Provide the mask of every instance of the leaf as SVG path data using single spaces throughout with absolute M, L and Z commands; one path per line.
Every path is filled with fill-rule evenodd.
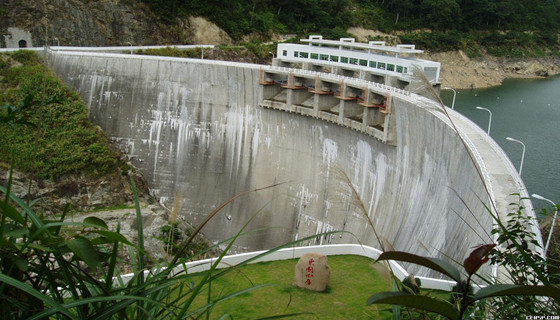
M 379 304 L 390 304 L 399 305 L 412 308 L 416 308 L 427 311 L 433 312 L 444 316 L 452 320 L 459 319 L 459 312 L 451 303 L 426 296 L 409 294 L 402 292 L 384 292 L 373 295 L 369 298 L 366 305 Z
M 475 301 L 491 297 L 510 295 L 531 296 L 545 296 L 552 297 L 560 301 L 560 288 L 553 286 L 535 286 L 525 285 L 503 284 L 496 284 L 480 289 L 473 297 L 472 301 Z
M 83 237 L 77 237 L 70 240 L 65 241 L 65 244 L 83 261 L 91 268 L 94 269 L 96 268 L 99 262 L 97 254 L 93 246 L 89 240 Z
M 106 223 L 101 219 L 96 217 L 88 217 L 83 220 L 84 223 L 89 224 L 95 225 L 99 227 L 104 229 L 108 229 L 108 227 Z
M 125 236 L 118 232 L 103 230 L 93 230 L 92 233 L 95 233 L 103 236 L 112 242 L 118 242 L 129 245 L 134 246 Z
M 25 223 L 25 218 L 13 207 L 9 205 L 5 205 L 4 210 L 2 210 L 2 213 L 15 222 L 20 223 L 18 224 L 24 225 Z
M 9 195 L 10 199 L 16 203 L 25 213 L 36 227 L 42 227 L 44 223 L 40 217 L 20 198 L 11 193 L 9 193 Z M 8 192 L 7 188 L 0 186 L 0 192 L 7 194 Z
M 78 319 L 78 317 L 73 314 L 67 309 L 65 308 L 56 301 L 52 299 L 48 296 L 38 291 L 29 285 L 8 276 L 0 273 L 0 281 L 18 289 L 29 294 L 34 297 L 41 300 L 46 304 L 52 306 L 55 311 L 61 313 L 65 315 L 71 319 Z
M 19 256 L 10 256 L 9 259 L 18 269 L 24 272 L 28 270 L 28 264 L 27 260 Z
M 11 224 L 7 224 L 6 227 L 6 231 L 4 235 L 4 237 L 9 238 L 11 237 L 16 238 L 20 238 L 23 236 L 28 235 L 28 233 L 29 229 L 25 227 L 20 227 L 16 225 Z
M 485 263 L 489 260 L 488 256 L 493 249 L 497 244 L 485 244 L 479 246 L 471 252 L 469 256 L 464 261 L 463 265 L 465 270 L 469 276 L 473 274 Z
M 437 271 L 449 277 L 458 282 L 462 281 L 461 280 L 461 276 L 459 270 L 449 263 L 443 260 L 435 258 L 424 257 L 405 252 L 397 251 L 388 251 L 382 253 L 377 260 L 391 260 L 407 262 L 417 264 L 424 267 Z
M 29 243 L 31 244 L 27 244 L 26 247 L 27 247 L 38 250 L 46 252 L 50 252 L 53 250 L 49 247 L 33 243 Z

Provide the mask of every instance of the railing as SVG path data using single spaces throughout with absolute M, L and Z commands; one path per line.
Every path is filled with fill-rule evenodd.
M 411 96 L 411 92 L 409 91 L 379 83 L 373 82 L 368 80 L 345 76 L 327 73 L 323 73 L 315 71 L 309 70 L 292 68 L 275 66 L 268 66 L 265 68 L 261 68 L 264 70 L 268 69 L 270 70 L 284 72 L 290 74 L 291 72 L 295 76 L 304 76 L 315 77 L 319 76 L 323 79 L 327 80 L 325 79 L 336 81 L 344 81 L 347 85 L 354 86 L 362 89 L 365 85 L 369 89 L 380 89 L 407 96 Z

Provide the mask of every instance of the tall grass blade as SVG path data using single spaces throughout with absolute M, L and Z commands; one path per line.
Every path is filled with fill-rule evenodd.
M 38 299 L 53 307 L 54 311 L 65 315 L 71 319 L 78 319 L 75 314 L 72 313 L 66 308 L 57 302 L 53 300 L 48 296 L 38 291 L 29 285 L 6 275 L 0 273 L 0 281 L 4 283 L 20 290 Z
M 132 189 L 133 189 L 135 206 L 136 210 L 137 224 L 138 252 L 138 260 L 137 262 L 139 271 L 137 275 L 137 280 L 140 287 L 144 282 L 144 270 L 145 266 L 144 261 L 144 253 L 145 249 L 144 246 L 144 242 L 143 223 L 139 201 L 138 191 L 132 174 L 130 178 Z M 145 317 L 141 316 L 143 305 L 140 301 L 137 308 L 137 319 L 141 320 Z
M 410 294 L 405 292 L 384 292 L 373 295 L 369 298 L 366 305 L 377 304 L 394 304 L 412 308 L 417 308 L 439 314 L 453 320 L 459 320 L 460 316 L 458 310 L 453 305 L 448 302 L 435 299 L 427 296 Z
M 460 272 L 456 268 L 446 261 L 441 259 L 424 257 L 408 253 L 409 252 L 392 251 L 388 251 L 382 253 L 377 260 L 379 261 L 386 260 L 391 260 L 407 262 L 417 264 L 439 272 L 445 275 L 458 282 L 461 282 L 461 277 Z
M 505 296 L 548 296 L 560 301 L 560 288 L 553 286 L 534 286 L 526 285 L 504 284 L 495 284 L 497 285 L 488 286 L 479 290 L 474 296 L 472 300 L 473 302 L 478 300 L 485 299 L 490 297 Z
M 2 214 L 0 220 L 0 245 L 4 241 L 4 237 L 5 229 L 7 214 L 9 206 L 9 201 L 11 192 L 11 188 L 13 175 L 13 168 L 11 165 L 10 167 L 8 179 L 8 184 L 7 188 L 4 188 L 0 186 L 0 191 L 4 192 L 5 196 L 4 200 L 2 204 Z

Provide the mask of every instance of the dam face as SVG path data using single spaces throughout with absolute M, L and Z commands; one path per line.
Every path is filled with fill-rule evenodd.
M 145 176 L 153 193 L 170 209 L 179 198 L 181 216 L 196 226 L 222 203 L 238 194 L 256 189 L 275 186 L 245 194 L 226 206 L 202 231 L 214 242 L 234 236 L 251 220 L 246 230 L 254 230 L 236 240 L 235 251 L 266 249 L 327 231 L 345 231 L 307 240 L 301 244 L 358 243 L 381 247 L 367 219 L 372 222 L 384 248 L 462 261 L 475 245 L 491 242 L 488 232 L 492 226 L 492 218 L 484 207 L 489 198 L 474 164 L 453 128 L 429 108 L 419 106 L 405 97 L 394 96 L 391 114 L 396 139 L 393 144 L 386 144 L 369 135 L 319 119 L 261 107 L 263 88 L 258 82 L 260 66 L 211 61 L 123 55 L 58 52 L 49 54 L 49 64 L 56 74 L 79 93 L 88 106 L 91 120 L 102 128 L 130 157 Z M 423 271 L 412 268 L 408 272 L 422 275 Z

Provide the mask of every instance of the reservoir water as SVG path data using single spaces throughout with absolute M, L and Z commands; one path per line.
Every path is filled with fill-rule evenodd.
M 455 105 L 455 110 L 469 118 L 484 130 L 488 130 L 490 112 L 475 108 L 479 106 L 488 109 L 492 114 L 490 136 L 502 147 L 518 171 L 521 163 L 523 147 L 521 143 L 505 139 L 509 137 L 525 143 L 525 153 L 521 175 L 529 194 L 536 193 L 560 205 L 560 76 L 545 79 L 519 80 L 508 80 L 499 86 L 483 89 L 469 89 L 457 90 Z M 440 95 L 447 106 L 451 107 L 454 93 L 450 90 L 442 90 Z M 535 208 L 551 207 L 550 203 L 533 198 L 532 201 Z

